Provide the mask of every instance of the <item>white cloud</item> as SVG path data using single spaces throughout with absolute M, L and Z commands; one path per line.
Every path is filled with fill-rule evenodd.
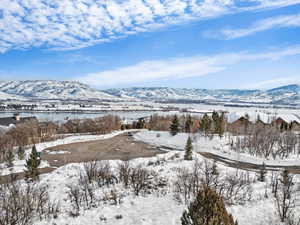
M 264 89 L 277 87 L 285 85 L 296 84 L 300 84 L 300 76 L 294 76 L 290 77 L 287 77 L 277 78 L 269 80 L 267 80 L 259 82 L 248 84 L 243 86 L 242 88 L 259 89 Z
M 42 47 L 58 49 L 75 49 L 93 45 L 97 43 L 106 42 L 129 35 L 141 32 L 149 31 L 170 25 L 184 22 L 192 20 L 199 20 L 205 18 L 215 17 L 226 14 L 249 10 L 267 9 L 300 3 L 300 0 L 249 0 L 247 1 L 254 6 L 243 7 L 238 4 L 241 0 L 203 0 L 199 1 L 193 0 L 113 0 L 105 1 L 83 0 L 53 0 L 49 1 L 41 0 L 1 0 L 0 9 L 0 52 L 4 52 L 12 49 L 24 49 L 34 47 Z
M 240 29 L 233 29 L 227 28 L 220 31 L 212 31 L 204 32 L 204 35 L 210 37 L 218 38 L 233 39 L 242 37 L 254 34 L 255 33 L 275 28 L 294 27 L 300 27 L 300 14 L 296 14 L 292 15 L 288 15 L 282 16 L 272 17 L 258 21 L 253 24 L 249 27 Z
M 277 60 L 284 57 L 296 55 L 300 55 L 300 46 L 294 46 L 282 50 L 262 52 L 263 53 L 229 53 L 210 56 L 199 56 L 175 58 L 166 60 L 146 61 L 141 62 L 134 65 L 123 67 L 117 69 L 88 74 L 84 76 L 75 78 L 75 79 L 90 85 L 102 87 L 106 86 L 125 84 L 130 84 L 147 81 L 163 79 L 177 79 L 203 76 L 223 71 L 229 68 L 233 65 L 243 62 L 262 60 Z

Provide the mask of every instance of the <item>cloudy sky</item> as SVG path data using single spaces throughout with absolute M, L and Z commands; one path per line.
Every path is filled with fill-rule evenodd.
M 268 88 L 300 82 L 300 0 L 0 0 L 0 80 L 50 79 L 79 81 L 101 89 L 116 87 L 145 86 L 160 86 L 198 88 Z

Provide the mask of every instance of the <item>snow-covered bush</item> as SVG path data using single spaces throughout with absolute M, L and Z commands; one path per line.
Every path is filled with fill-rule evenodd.
M 19 181 L 15 181 L 5 184 L 0 184 L 0 224 L 28 225 L 30 225 L 34 219 L 46 219 L 52 217 L 56 218 L 60 210 L 58 202 L 50 201 L 48 193 L 48 186 L 41 186 L 34 183 L 26 183 Z

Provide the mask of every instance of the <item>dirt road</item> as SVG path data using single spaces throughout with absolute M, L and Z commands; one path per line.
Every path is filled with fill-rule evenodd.
M 261 166 L 256 164 L 245 162 L 234 160 L 229 159 L 218 155 L 206 152 L 199 152 L 199 154 L 206 158 L 214 160 L 221 163 L 225 165 L 233 168 L 237 168 L 245 170 L 256 171 L 260 170 Z M 290 172 L 291 173 L 296 174 L 300 174 L 300 165 L 298 166 L 291 166 L 273 165 L 275 166 L 266 165 L 266 170 L 271 171 L 279 171 L 285 169 L 289 170 Z

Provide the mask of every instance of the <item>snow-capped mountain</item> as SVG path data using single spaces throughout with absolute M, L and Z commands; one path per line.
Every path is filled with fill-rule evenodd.
M 122 97 L 132 97 L 143 100 L 169 101 L 184 100 L 189 101 L 194 100 L 208 102 L 219 102 L 242 103 L 257 103 L 290 104 L 300 104 L 300 85 L 289 85 L 267 90 L 251 90 L 229 89 L 217 89 L 213 90 L 205 89 L 197 89 L 175 88 L 160 87 L 140 88 L 136 87 L 132 88 L 116 89 L 110 89 L 104 91 L 107 93 L 115 96 Z
M 89 87 L 88 85 L 72 81 L 35 80 L 27 80 L 25 81 L 0 81 L 0 100 L 44 100 L 48 99 L 63 100 L 96 100 L 119 101 L 143 100 L 144 101 L 171 101 L 175 102 L 192 101 L 198 101 L 208 103 L 251 103 L 255 104 L 259 103 L 266 104 L 279 104 L 300 105 L 300 85 L 292 85 L 284 86 L 268 90 L 251 90 L 229 89 L 214 89 L 216 90 L 202 89 L 174 88 L 162 87 L 138 87 L 119 89 L 110 89 L 102 91 Z
M 6 100 L 23 100 L 21 101 L 27 100 L 26 98 L 18 95 L 10 94 L 0 91 L 0 99 L 1 101 Z
M 8 95 L 6 98 L 4 95 L 4 98 L 8 99 L 14 96 L 20 99 L 24 98 L 31 99 L 47 99 L 70 100 L 90 100 L 94 99 L 109 100 L 118 100 L 118 98 L 98 90 L 92 88 L 87 85 L 78 82 L 68 81 L 39 80 L 28 80 L 24 81 L 0 81 L 0 91 Z

